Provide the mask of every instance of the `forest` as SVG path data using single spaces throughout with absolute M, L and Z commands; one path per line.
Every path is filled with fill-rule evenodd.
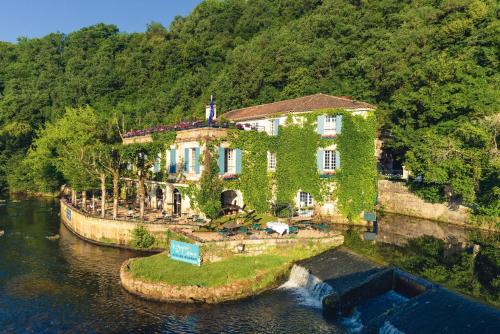
M 387 150 L 417 176 L 411 187 L 417 194 L 433 202 L 458 201 L 472 208 L 478 216 L 498 217 L 500 213 L 500 157 L 498 151 L 500 128 L 499 55 L 500 31 L 498 2 L 491 0 L 379 0 L 205 0 L 186 17 L 176 17 L 168 27 L 151 22 L 144 33 L 122 33 L 117 26 L 102 23 L 67 34 L 53 33 L 41 38 L 29 39 L 20 37 L 17 43 L 0 42 L 0 190 L 42 192 L 52 192 L 68 180 L 57 164 L 58 155 L 67 143 L 57 140 L 61 127 L 71 135 L 73 122 L 85 122 L 86 116 L 91 124 L 74 125 L 82 135 L 97 128 L 108 142 L 119 141 L 119 136 L 110 133 L 119 127 L 127 130 L 202 118 L 210 95 L 214 95 L 219 113 L 242 107 L 321 92 L 327 94 L 348 96 L 377 105 L 378 130 L 387 139 Z M 91 134 L 81 140 L 92 140 Z

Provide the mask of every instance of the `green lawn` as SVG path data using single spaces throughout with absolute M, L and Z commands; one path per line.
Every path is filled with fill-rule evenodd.
M 182 262 L 172 260 L 164 253 L 132 261 L 130 267 L 130 272 L 133 277 L 145 279 L 151 281 L 162 282 L 173 285 L 188 286 L 197 286 L 210 287 L 226 285 L 236 281 L 248 279 L 254 279 L 259 274 L 264 276 L 259 281 L 255 281 L 251 284 L 254 289 L 258 289 L 272 283 L 279 276 L 287 271 L 294 261 L 312 256 L 326 250 L 326 248 L 312 247 L 305 246 L 297 249 L 278 251 L 257 256 L 235 256 L 219 262 L 205 263 L 200 267 Z

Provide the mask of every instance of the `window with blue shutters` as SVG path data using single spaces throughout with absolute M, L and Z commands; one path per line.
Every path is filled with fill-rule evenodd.
M 318 171 L 321 172 L 323 171 L 324 155 L 324 151 L 320 149 L 318 149 L 317 154 L 317 163 Z
M 171 149 L 170 152 L 170 159 L 169 172 L 172 173 L 176 173 L 176 151 L 175 149 Z
M 336 134 L 341 134 L 342 122 L 342 115 L 337 115 L 336 118 Z
M 185 148 L 184 151 L 184 172 L 188 173 L 189 171 L 189 158 L 190 152 L 189 148 Z
M 317 133 L 323 135 L 324 133 L 324 128 L 325 116 L 323 115 L 321 115 L 317 117 Z
M 194 149 L 194 171 L 197 175 L 200 174 L 200 148 L 198 147 Z
M 331 171 L 335 170 L 336 162 L 336 158 L 335 151 L 331 150 L 325 150 L 324 153 L 324 160 L 323 169 L 326 171 Z
M 225 165 L 225 150 L 223 147 L 219 147 L 218 150 L 218 159 L 219 173 L 220 175 L 224 174 L 226 168 Z

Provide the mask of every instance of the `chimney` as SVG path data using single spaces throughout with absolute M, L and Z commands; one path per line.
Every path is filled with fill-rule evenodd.
M 210 116 L 210 105 L 206 105 L 206 119 L 208 120 Z M 216 119 L 217 117 L 217 111 L 215 103 L 214 106 L 214 114 L 213 119 Z

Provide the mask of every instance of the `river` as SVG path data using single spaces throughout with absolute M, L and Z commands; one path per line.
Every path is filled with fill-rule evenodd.
M 119 267 L 124 260 L 142 255 L 136 252 L 92 245 L 77 238 L 60 223 L 57 200 L 23 200 L 16 202 L 8 201 L 0 204 L 0 229 L 6 232 L 0 239 L 0 333 L 121 333 L 125 332 L 144 333 L 158 332 L 165 333 L 342 333 L 338 325 L 324 318 L 320 309 L 297 303 L 297 297 L 291 290 L 278 289 L 247 300 L 216 305 L 196 305 L 162 304 L 141 300 L 126 293 L 119 284 Z M 59 240 L 50 240 L 45 237 L 60 234 Z
M 129 333 L 337 333 L 345 332 L 340 325 L 324 317 L 320 308 L 307 302 L 292 289 L 276 289 L 251 299 L 217 305 L 198 305 L 160 304 L 139 299 L 125 292 L 119 284 L 119 266 L 128 258 L 146 255 L 137 252 L 93 245 L 78 239 L 60 223 L 58 202 L 54 200 L 32 199 L 0 200 L 0 229 L 6 232 L 0 238 L 0 333 Z M 452 238 L 456 244 L 466 245 L 468 238 L 465 229 L 450 225 L 418 221 L 407 217 L 390 216 L 383 218 L 377 238 L 384 243 L 402 245 L 411 238 L 430 234 L 443 239 Z M 50 240 L 46 237 L 60 235 L 58 239 Z

